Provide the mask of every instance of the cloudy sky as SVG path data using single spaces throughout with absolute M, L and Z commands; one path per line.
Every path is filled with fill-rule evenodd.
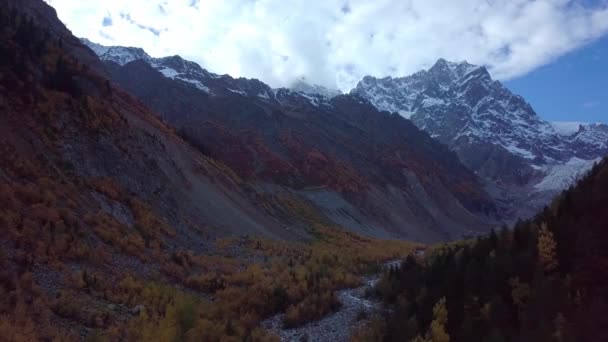
M 456 1 L 436 0 L 229 0 L 47 0 L 58 12 L 59 16 L 76 35 L 106 45 L 142 46 L 152 56 L 179 55 L 197 62 L 212 72 L 260 79 L 273 86 L 287 86 L 296 79 L 303 77 L 312 82 L 348 92 L 364 75 L 385 76 L 403 76 L 430 66 L 440 57 L 455 61 L 466 60 L 471 63 L 486 65 L 494 77 L 504 81 L 515 81 L 544 66 L 554 63 L 564 56 L 597 43 L 608 33 L 608 0 L 460 0 Z M 590 107 L 599 108 L 601 99 L 582 100 Z

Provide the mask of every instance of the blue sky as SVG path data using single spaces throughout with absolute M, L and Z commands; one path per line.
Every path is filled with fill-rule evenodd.
M 608 35 L 590 44 L 569 53 L 546 65 L 538 68 L 523 76 L 504 82 L 509 89 L 527 99 L 539 115 L 548 121 L 567 121 L 600 122 L 608 123 Z

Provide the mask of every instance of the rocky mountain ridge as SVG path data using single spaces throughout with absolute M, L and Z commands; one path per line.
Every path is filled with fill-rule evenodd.
M 540 118 L 525 99 L 512 93 L 498 81 L 492 79 L 485 67 L 473 65 L 466 62 L 455 63 L 440 59 L 432 67 L 409 76 L 396 78 L 388 77 L 380 79 L 368 76 L 363 79 L 351 93 L 359 95 L 367 99 L 379 109 L 397 113 L 412 120 L 414 124 L 454 150 L 469 168 L 507 193 L 512 192 L 526 192 L 540 196 L 538 203 L 544 203 L 551 197 L 568 186 L 608 152 L 608 126 L 604 124 L 581 124 L 576 131 L 556 129 L 555 125 Z
M 585 160 L 594 160 L 608 151 L 608 126 L 604 124 L 580 124 L 577 131 L 566 135 L 556 129 L 553 124 L 541 119 L 521 96 L 513 94 L 498 81 L 494 81 L 484 67 L 470 64 L 466 62 L 454 63 L 441 59 L 427 71 L 420 71 L 410 76 L 398 78 L 387 77 L 382 79 L 366 76 L 351 93 L 367 99 L 378 109 L 397 113 L 409 119 L 432 136 L 451 146 L 458 146 L 463 139 L 469 144 L 479 141 L 491 141 L 514 155 L 531 161 L 530 166 L 534 168 L 567 162 L 574 157 Z M 152 58 L 142 48 L 114 46 L 104 46 L 82 39 L 103 61 L 116 63 L 122 66 L 132 61 L 143 60 L 169 78 L 190 83 L 208 93 L 215 91 L 214 80 L 220 79 L 226 84 L 235 86 L 231 89 L 228 85 L 224 90 L 239 94 L 277 100 L 278 89 L 273 89 L 257 80 L 235 79 L 227 75 L 217 75 L 202 68 L 197 64 L 177 56 Z M 321 104 L 342 92 L 298 80 L 289 88 L 315 104 Z M 456 127 L 447 127 L 454 122 Z
M 107 63 L 115 63 L 121 67 L 133 61 L 142 61 L 157 70 L 164 76 L 176 81 L 188 83 L 211 96 L 229 95 L 233 94 L 254 97 L 258 97 L 263 100 L 280 102 L 289 94 L 300 98 L 300 100 L 307 101 L 314 105 L 327 104 L 329 99 L 343 94 L 339 91 L 308 83 L 303 80 L 298 80 L 289 88 L 279 88 L 275 89 L 255 79 L 234 78 L 229 75 L 218 75 L 200 67 L 197 63 L 186 60 L 177 55 L 167 57 L 155 58 L 148 55 L 143 49 L 135 47 L 111 46 L 105 46 L 92 42 L 85 38 L 81 38 L 82 43 L 91 48 L 99 57 L 103 61 Z
M 601 124 L 581 124 L 575 132 L 571 126 L 566 130 L 557 129 L 554 124 L 541 119 L 521 96 L 513 94 L 498 81 L 493 80 L 485 67 L 473 65 L 466 62 L 454 63 L 441 59 L 432 67 L 407 77 L 378 79 L 370 76 L 365 77 L 350 94 L 364 102 L 368 101 L 380 110 L 398 114 L 409 119 L 418 127 L 456 152 L 464 164 L 486 181 L 486 189 L 502 206 L 505 216 L 527 216 L 546 203 L 549 199 L 581 176 L 602 156 L 608 152 L 608 126 Z M 116 63 L 122 67 L 129 62 L 140 60 L 151 66 L 168 78 L 190 84 L 210 96 L 222 96 L 241 95 L 281 106 L 309 104 L 314 107 L 331 108 L 331 99 L 338 96 L 338 92 L 300 80 L 290 88 L 273 89 L 260 81 L 213 74 L 178 56 L 153 59 L 139 48 L 105 47 L 83 40 L 108 64 Z M 535 205 L 521 212 L 517 207 L 522 197 Z
M 310 94 L 317 94 L 331 99 L 332 98 L 344 94 L 339 90 L 335 89 L 331 89 L 317 84 L 312 84 L 308 83 L 305 79 L 299 79 L 290 86 L 289 88 L 293 90 Z
M 566 138 L 557 132 L 552 124 L 541 119 L 521 96 L 513 94 L 498 81 L 494 81 L 484 67 L 472 65 L 466 62 L 454 63 L 440 59 L 432 68 L 406 77 L 377 79 L 369 76 L 364 78 L 353 91 L 367 98 L 380 109 L 398 113 L 409 118 L 420 127 L 441 140 L 453 145 L 461 140 L 474 141 L 472 140 L 491 141 L 516 155 L 534 161 L 536 166 L 554 162 L 566 161 L 573 157 L 587 158 L 605 153 L 608 146 L 606 136 L 607 126 L 602 124 L 581 126 L 579 131 Z M 448 123 L 455 123 L 455 127 L 447 129 Z
M 177 129 L 183 137 L 206 153 L 231 167 L 242 178 L 269 192 L 279 184 L 300 191 L 334 221 L 359 232 L 389 236 L 395 233 L 422 237 L 427 227 L 440 230 L 442 234 L 462 234 L 481 223 L 476 217 L 492 217 L 493 204 L 473 174 L 462 166 L 453 153 L 401 117 L 380 112 L 365 99 L 356 95 L 340 95 L 332 98 L 286 88 L 274 89 L 257 80 L 216 75 L 178 57 L 151 58 L 135 48 L 109 48 L 92 45 L 91 49 L 99 53 L 114 81 L 136 96 Z

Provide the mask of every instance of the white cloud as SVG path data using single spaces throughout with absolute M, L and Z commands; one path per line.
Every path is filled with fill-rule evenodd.
M 487 65 L 494 77 L 504 80 L 519 76 L 603 35 L 608 32 L 608 0 L 600 0 L 591 6 L 588 1 L 550 0 L 462 0 L 456 1 L 434 0 L 317 0 L 199 0 L 89 0 L 85 1 L 63 0 L 46 0 L 58 10 L 59 16 L 75 34 L 99 43 L 142 47 L 153 56 L 179 54 L 214 72 L 261 79 L 273 86 L 284 86 L 303 76 L 317 83 L 347 91 L 364 75 L 385 76 L 403 76 L 430 66 L 440 57 L 455 61 L 466 60 L 472 63 Z
M 583 107 L 588 108 L 595 108 L 599 106 L 600 104 L 600 102 L 599 101 L 591 100 L 583 103 Z

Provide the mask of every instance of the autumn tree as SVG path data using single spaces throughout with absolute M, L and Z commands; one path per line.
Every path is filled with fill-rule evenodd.
M 538 232 L 538 240 L 537 245 L 539 262 L 542 267 L 546 272 L 550 272 L 556 269 L 558 265 L 557 257 L 556 253 L 557 245 L 552 232 L 548 228 L 546 222 L 543 222 Z
M 521 312 L 525 307 L 531 292 L 530 286 L 528 284 L 520 282 L 519 278 L 516 277 L 509 280 L 512 289 L 511 292 L 512 301 L 516 306 L 519 310 Z
M 446 300 L 444 296 L 433 306 L 433 320 L 431 323 L 429 330 L 427 334 L 427 340 L 434 342 L 450 342 L 450 337 L 446 330 L 446 327 L 448 319 L 448 311 L 446 305 Z

